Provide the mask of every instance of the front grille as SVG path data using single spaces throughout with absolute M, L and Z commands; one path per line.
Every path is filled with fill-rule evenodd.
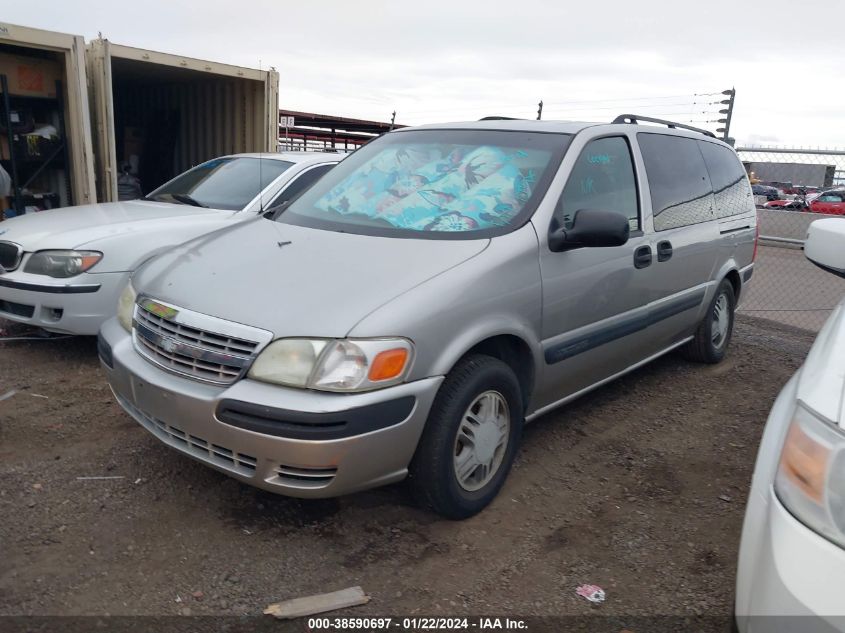
M 298 467 L 283 465 L 279 465 L 276 470 L 276 474 L 281 483 L 292 485 L 299 487 L 314 488 L 320 488 L 326 486 L 333 480 L 337 473 L 337 467 Z
M 236 381 L 250 364 L 261 342 L 220 333 L 170 318 L 164 318 L 147 310 L 141 303 L 135 307 L 134 324 L 134 337 L 136 349 L 149 360 L 173 372 L 203 381 L 221 384 L 230 384 Z M 173 310 L 181 315 L 187 311 Z M 197 320 L 201 320 L 203 316 L 196 316 Z M 212 322 L 210 317 L 204 318 Z
M 139 409 L 126 399 L 119 395 L 115 394 L 120 404 L 139 422 L 149 431 L 165 443 L 200 460 L 245 476 L 254 476 L 257 461 L 255 457 L 240 453 L 226 447 L 211 443 L 204 439 L 185 432 L 177 427 L 168 424 L 154 417 Z
M 0 241 L 0 266 L 7 271 L 13 271 L 17 269 L 20 264 L 23 254 L 23 249 L 17 244 L 10 242 L 4 242 Z

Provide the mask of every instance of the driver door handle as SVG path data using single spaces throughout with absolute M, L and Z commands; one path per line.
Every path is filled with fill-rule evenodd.
M 673 252 L 672 244 L 668 241 L 662 241 L 657 243 L 657 256 L 658 262 L 663 262 L 671 259 Z
M 652 252 L 650 246 L 640 246 L 634 252 L 634 264 L 635 268 L 640 269 L 650 266 L 652 262 Z

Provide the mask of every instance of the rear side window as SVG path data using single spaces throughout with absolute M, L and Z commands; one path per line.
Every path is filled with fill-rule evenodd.
M 618 212 L 628 218 L 631 230 L 640 229 L 637 187 L 630 150 L 626 140 L 621 137 L 607 137 L 591 141 L 585 146 L 573 167 L 555 213 L 556 218 L 561 226 L 567 228 L 571 227 L 575 212 L 581 209 L 598 209 Z
M 713 218 L 713 194 L 706 166 L 704 160 L 695 140 L 683 137 L 639 132 L 637 136 L 642 153 L 651 195 L 654 225 L 656 232 L 703 222 Z
M 721 218 L 750 212 L 748 194 L 749 185 L 745 170 L 734 153 L 726 147 L 706 141 L 697 141 L 705 162 L 710 178 L 714 194 L 716 216 Z

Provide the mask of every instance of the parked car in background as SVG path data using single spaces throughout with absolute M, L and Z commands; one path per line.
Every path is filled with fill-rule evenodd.
M 845 396 L 845 300 L 836 307 L 816 339 L 803 366 L 785 386 L 775 402 L 763 434 L 749 496 L 739 554 L 736 603 L 737 622 L 741 633 L 784 631 L 820 632 L 845 631 L 845 601 L 841 595 L 845 580 Z M 809 228 L 804 252 L 809 260 L 832 273 L 845 278 L 845 221 L 833 218 L 814 221 Z M 786 620 L 783 616 L 806 616 Z
M 78 206 L 29 214 L 3 222 L 0 226 L 0 317 L 40 327 L 52 332 L 86 335 L 95 335 L 104 321 L 115 314 L 118 299 L 132 271 L 149 258 L 187 240 L 254 218 L 264 210 L 291 199 L 307 188 L 341 159 L 335 153 L 244 154 L 220 157 L 198 165 L 138 200 Z
M 752 187 L 752 191 L 754 195 L 766 196 L 767 200 L 771 201 L 779 199 L 779 194 L 776 188 L 771 186 L 758 184 L 754 184 Z
M 804 200 L 797 198 L 793 199 L 774 200 L 764 203 L 764 208 L 789 210 L 803 210 L 805 207 Z
M 832 214 L 837 215 L 845 215 L 845 190 L 829 190 L 822 193 L 814 199 L 812 201 L 809 206 L 810 211 L 816 213 Z
M 625 123 L 595 124 L 542 121 L 491 120 L 403 129 L 383 135 L 353 153 L 272 221 L 263 218 L 185 244 L 141 266 L 121 298 L 117 317 L 103 324 L 99 345 L 103 367 L 118 402 L 140 424 L 167 445 L 250 485 L 296 497 L 331 497 L 409 478 L 421 504 L 457 520 L 479 512 L 498 494 L 514 459 L 524 423 L 672 350 L 681 347 L 691 359 L 714 364 L 725 356 L 731 337 L 735 308 L 752 274 L 757 218 L 747 174 L 733 149 L 710 134 Z

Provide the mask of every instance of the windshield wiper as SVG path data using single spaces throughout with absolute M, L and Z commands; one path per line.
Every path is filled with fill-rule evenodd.
M 207 206 L 201 203 L 188 194 L 180 193 L 168 193 L 171 197 L 181 203 L 197 207 L 208 208 Z

